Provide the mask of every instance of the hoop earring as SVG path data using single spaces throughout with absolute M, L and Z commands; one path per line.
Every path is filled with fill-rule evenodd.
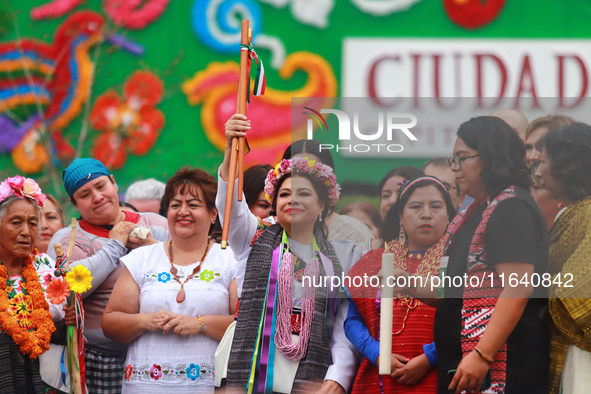
M 400 225 L 399 240 L 400 243 L 405 244 L 406 244 L 406 235 L 404 229 L 402 225 Z

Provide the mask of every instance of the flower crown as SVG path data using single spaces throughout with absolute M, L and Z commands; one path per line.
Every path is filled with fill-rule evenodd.
M 339 200 L 340 192 L 340 186 L 337 182 L 332 168 L 315 160 L 310 160 L 309 158 L 295 157 L 290 160 L 284 159 L 276 166 L 274 170 L 270 170 L 265 181 L 265 195 L 268 201 L 272 203 L 275 198 L 277 190 L 276 189 L 280 179 L 286 174 L 291 173 L 307 173 L 313 176 L 321 182 L 328 190 L 330 205 L 332 206 Z
M 47 199 L 47 195 L 43 194 L 37 182 L 30 178 L 26 178 L 18 175 L 17 176 L 5 179 L 0 185 L 0 203 L 13 195 L 23 198 L 26 197 L 34 201 L 39 207 L 43 207 L 44 203 Z

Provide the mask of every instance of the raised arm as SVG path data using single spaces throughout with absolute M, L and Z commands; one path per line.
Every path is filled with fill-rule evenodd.
M 237 186 L 235 186 L 234 191 L 232 210 L 230 222 L 230 228 L 228 240 L 232 251 L 238 256 L 249 251 L 254 236 L 258 226 L 258 220 L 256 216 L 250 212 L 244 194 L 240 203 L 237 198 Z M 216 198 L 216 206 L 220 217 L 220 221 L 223 223 L 225 212 L 225 203 L 228 185 L 228 178 L 231 146 L 231 142 L 233 138 L 247 135 L 241 130 L 246 130 L 250 129 L 249 123 L 244 115 L 235 114 L 226 124 L 226 131 L 227 143 L 224 156 L 224 160 L 218 171 L 218 192 Z

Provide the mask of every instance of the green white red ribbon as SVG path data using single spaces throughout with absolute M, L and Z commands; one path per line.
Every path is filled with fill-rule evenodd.
M 248 51 L 249 57 L 249 65 L 248 63 L 249 74 L 250 76 L 250 63 L 253 58 L 257 66 L 256 74 L 253 89 L 253 96 L 260 96 L 264 94 L 266 85 L 266 79 L 264 71 L 264 66 L 262 61 L 252 46 L 251 42 L 247 45 L 241 44 L 240 48 L 242 52 L 243 51 Z M 248 93 L 247 102 L 250 103 L 250 79 L 249 77 L 248 86 Z

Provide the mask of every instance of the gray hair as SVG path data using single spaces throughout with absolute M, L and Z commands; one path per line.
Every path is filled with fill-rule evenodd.
M 428 166 L 432 165 L 436 167 L 451 168 L 451 165 L 448 157 L 436 157 L 429 160 L 422 166 L 421 171 L 422 169 L 423 173 Z
M 165 192 L 166 184 L 153 178 L 150 178 L 145 180 L 135 182 L 129 186 L 125 195 L 124 201 L 128 203 L 132 200 L 161 200 Z
M 1 202 L 0 203 L 0 222 L 2 221 L 7 212 L 9 207 L 14 203 L 17 201 L 22 200 L 28 200 L 36 209 L 39 222 L 40 220 L 40 209 L 38 205 L 32 200 L 26 197 L 21 197 L 14 195 L 12 195 Z

